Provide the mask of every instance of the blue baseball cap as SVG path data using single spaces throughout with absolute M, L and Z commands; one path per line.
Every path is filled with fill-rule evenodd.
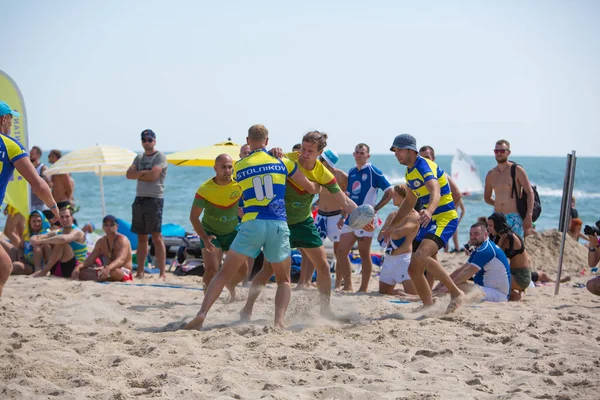
M 14 116 L 15 117 L 20 117 L 20 113 L 11 109 L 8 104 L 3 101 L 0 101 L 0 116 L 2 116 L 10 114 Z
M 338 162 L 339 158 L 338 154 L 334 151 L 330 149 L 326 149 L 322 154 L 322 158 L 333 168 L 337 162 Z
M 150 129 L 145 129 L 147 130 L 142 131 L 141 135 L 141 139 L 156 139 L 156 136 L 154 132 Z

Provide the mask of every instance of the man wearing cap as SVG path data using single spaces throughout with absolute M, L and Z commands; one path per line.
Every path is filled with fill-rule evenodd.
M 125 236 L 117 232 L 118 228 L 118 224 L 116 219 L 113 215 L 108 215 L 103 218 L 103 228 L 105 235 L 97 241 L 92 252 L 83 263 L 77 265 L 71 275 L 72 279 L 104 281 L 118 281 L 123 282 L 132 280 L 132 251 L 130 242 Z M 98 266 L 97 260 L 100 260 L 102 266 Z
M 420 212 L 419 222 L 421 227 L 417 236 L 421 239 L 421 243 L 412 257 L 409 269 L 409 274 L 425 307 L 431 306 L 433 302 L 431 290 L 424 274 L 425 269 L 447 287 L 452 297 L 447 312 L 452 312 L 458 307 L 464 298 L 464 294 L 451 279 L 449 275 L 433 257 L 444 246 L 454 233 L 458 225 L 458 217 L 453 201 L 449 183 L 443 170 L 431 160 L 421 157 L 418 152 L 415 138 L 407 133 L 396 136 L 390 149 L 395 155 L 399 163 L 407 167 L 405 177 L 407 185 L 410 189 L 392 223 L 401 222 L 414 207 L 418 198 L 422 204 L 423 208 Z M 390 232 L 386 231 L 383 236 L 389 240 Z
M 137 155 L 126 175 L 127 179 L 137 180 L 136 197 L 132 206 L 132 232 L 138 234 L 138 241 L 137 258 L 142 266 L 148 251 L 148 236 L 151 235 L 156 251 L 156 264 L 160 271 L 160 278 L 165 279 L 166 250 L 161 232 L 162 228 L 162 218 L 164 202 L 164 182 L 167 171 L 167 162 L 166 157 L 162 152 L 155 150 L 156 136 L 152 130 L 148 129 L 141 132 L 141 139 L 144 152 Z M 144 268 L 138 268 L 136 278 L 144 278 Z
M 339 244 L 341 233 L 341 228 L 343 225 L 342 212 L 339 201 L 327 190 L 321 188 L 318 201 L 316 203 L 318 210 L 315 222 L 318 231 L 322 239 L 328 238 L 333 243 L 334 249 L 334 256 L 337 251 Z M 346 192 L 348 180 L 348 175 L 342 170 L 334 168 L 339 159 L 338 153 L 331 149 L 326 149 L 321 155 L 319 160 L 334 176 L 342 192 Z M 341 285 L 341 275 L 336 267 L 336 277 L 335 288 L 339 289 Z
M 373 206 L 376 212 L 386 205 L 393 197 L 393 188 L 380 170 L 368 162 L 370 155 L 370 147 L 364 143 L 358 143 L 353 154 L 356 164 L 349 172 L 346 193 L 358 206 L 365 204 Z M 346 219 L 336 254 L 337 265 L 343 280 L 343 291 L 353 291 L 353 286 L 351 278 L 351 267 L 348 255 L 354 245 L 358 240 L 358 248 L 361 260 L 362 276 L 359 292 L 367 291 L 372 272 L 371 245 L 374 233 L 364 229 L 356 230 L 351 228 Z M 383 197 L 377 202 L 378 189 L 384 191 Z M 377 214 L 374 219 L 374 225 L 378 226 L 379 219 Z
M 10 136 L 13 118 L 19 118 L 20 114 L 16 111 L 12 110 L 7 103 L 0 101 L 0 204 L 3 202 L 7 186 L 13 175 L 15 168 L 21 175 L 31 186 L 32 191 L 47 205 L 55 216 L 58 217 L 58 209 L 48 184 L 37 173 L 28 156 L 27 152 L 19 142 Z M 2 295 L 3 289 L 12 271 L 12 262 L 9 256 L 4 249 L 0 247 L 0 298 Z

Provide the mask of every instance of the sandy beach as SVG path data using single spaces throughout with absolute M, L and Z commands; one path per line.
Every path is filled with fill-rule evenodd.
M 333 294 L 332 305 L 340 320 L 332 321 L 319 318 L 315 289 L 294 293 L 287 315 L 288 330 L 272 328 L 274 285 L 269 285 L 258 301 L 252 324 L 238 324 L 241 302 L 225 304 L 225 292 L 210 313 L 202 332 L 176 330 L 199 310 L 203 295 L 199 277 L 168 277 L 167 285 L 183 285 L 189 289 L 148 286 L 159 282 L 153 275 L 130 284 L 104 284 L 48 278 L 11 277 L 0 303 L 0 398 L 13 399 L 57 398 L 78 399 L 188 398 L 193 399 L 294 399 L 598 399 L 600 372 L 600 299 L 572 284 L 586 281 L 591 276 L 579 276 L 587 250 L 582 246 L 568 241 L 564 269 L 574 280 L 561 286 L 559 296 L 554 296 L 554 285 L 530 289 L 521 303 L 471 303 L 449 316 L 441 316 L 449 298 L 439 300 L 439 312 L 425 316 L 414 312 L 419 303 L 396 303 L 394 298 L 376 295 L 378 280 L 372 278 L 369 295 Z M 556 231 L 527 239 L 528 250 L 535 244 L 537 267 L 553 273 L 556 269 Z M 465 261 L 463 255 L 440 255 L 444 266 L 451 269 Z

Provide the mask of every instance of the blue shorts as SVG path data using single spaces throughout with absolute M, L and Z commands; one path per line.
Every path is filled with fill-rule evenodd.
M 416 241 L 420 242 L 425 239 L 430 239 L 437 243 L 439 249 L 444 248 L 447 242 L 451 239 L 458 227 L 458 219 L 455 211 L 451 212 L 446 212 L 438 215 L 434 215 L 432 219 L 426 227 L 421 227 L 415 239 Z
M 272 263 L 278 263 L 283 261 L 290 257 L 291 252 L 289 240 L 290 232 L 286 221 L 256 219 L 240 223 L 237 235 L 231 245 L 229 249 L 249 257 L 256 258 L 262 249 L 266 260 Z

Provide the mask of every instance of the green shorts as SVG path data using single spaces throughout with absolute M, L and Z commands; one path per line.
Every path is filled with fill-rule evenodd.
M 312 217 L 310 217 L 303 221 L 289 226 L 290 234 L 290 248 L 316 248 L 322 246 L 323 244 L 322 240 L 317 230 L 316 226 Z
M 222 251 L 228 251 L 231 245 L 237 234 L 236 230 L 229 233 L 220 235 L 206 230 L 207 236 L 215 236 L 216 238 L 212 240 L 213 245 L 218 248 L 222 249 Z M 201 239 L 200 244 L 201 249 L 206 247 Z
M 528 288 L 531 282 L 532 278 L 531 272 L 530 268 L 510 268 L 511 275 L 514 279 L 517 285 L 524 290 Z

